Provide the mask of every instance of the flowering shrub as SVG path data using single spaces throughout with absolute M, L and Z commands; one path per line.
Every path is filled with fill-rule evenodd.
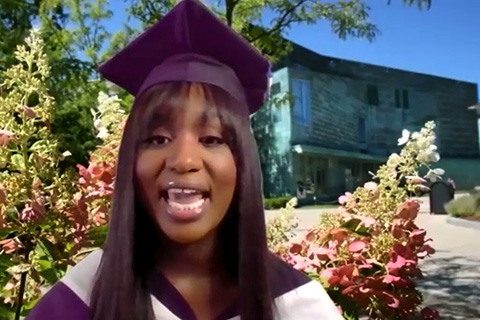
M 98 97 L 98 111 L 92 109 L 92 114 L 94 118 L 94 125 L 98 132 L 97 137 L 102 139 L 102 144 L 91 154 L 88 168 L 81 165 L 77 165 L 79 174 L 78 189 L 74 196 L 74 206 L 73 215 L 79 239 L 84 246 L 94 247 L 102 244 L 106 235 L 106 231 L 113 193 L 114 181 L 118 149 L 120 144 L 122 131 L 126 121 L 127 116 L 120 106 L 120 100 L 115 96 L 110 97 L 101 91 Z
M 57 141 L 50 131 L 51 118 L 54 101 L 44 85 L 50 71 L 46 56 L 42 53 L 43 43 L 38 31 L 33 31 L 26 41 L 26 45 L 17 47 L 15 55 L 19 63 L 3 73 L 4 81 L 1 85 L 0 110 L 0 262 L 1 304 L 2 316 L 9 317 L 15 310 L 16 318 L 28 311 L 40 295 L 40 289 L 58 281 L 65 272 L 68 266 L 74 264 L 75 255 L 79 248 L 75 243 L 75 231 L 72 227 L 68 216 L 70 199 L 75 189 L 75 172 L 71 170 L 60 172 L 58 163 L 71 154 L 67 151 L 62 153 L 58 148 Z
M 288 243 L 294 236 L 293 230 L 298 226 L 298 218 L 295 216 L 294 211 L 297 204 L 297 198 L 293 198 L 289 201 L 288 201 L 285 207 L 280 209 L 280 213 L 268 221 L 266 225 L 267 229 L 267 239 L 269 246 L 273 251 L 286 253 L 285 248 L 285 243 Z
M 280 249 L 276 247 L 277 253 L 295 268 L 304 272 L 312 278 L 322 282 L 330 295 L 343 311 L 346 318 L 356 319 L 363 315 L 373 319 L 409 319 L 413 318 L 433 319 L 438 316 L 437 312 L 428 308 L 420 309 L 421 297 L 415 286 L 414 279 L 422 275 L 418 265 L 419 260 L 433 254 L 432 241 L 426 237 L 426 231 L 416 226 L 414 222 L 420 207 L 419 201 L 407 198 L 409 193 L 427 189 L 424 178 L 418 176 L 419 167 L 423 165 L 429 168 L 426 178 L 439 179 L 444 170 L 430 168 L 430 162 L 437 162 L 439 158 L 435 145 L 434 123 L 429 121 L 421 131 L 411 134 L 405 131 L 399 141 L 399 145 L 405 145 L 400 155 L 394 154 L 390 156 L 386 165 L 381 166 L 376 174 L 372 174 L 374 181 L 368 182 L 353 193 L 347 193 L 339 198 L 341 208 L 337 214 L 323 215 L 319 226 L 310 230 L 301 241 L 290 243 Z

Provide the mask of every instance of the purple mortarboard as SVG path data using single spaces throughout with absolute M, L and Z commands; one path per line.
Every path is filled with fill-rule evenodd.
M 109 60 L 100 66 L 100 73 L 108 80 L 123 88 L 136 97 L 150 87 L 163 82 L 179 81 L 207 83 L 220 87 L 238 100 L 247 102 L 250 115 L 262 106 L 268 90 L 270 71 L 270 62 L 250 44 L 222 21 L 203 4 L 198 0 L 183 0 L 158 22 L 135 39 L 126 47 Z

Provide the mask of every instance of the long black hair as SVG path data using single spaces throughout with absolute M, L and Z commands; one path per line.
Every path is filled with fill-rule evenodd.
M 221 223 L 220 230 L 224 247 L 224 260 L 229 272 L 235 276 L 238 282 L 241 318 L 248 320 L 272 320 L 272 299 L 269 288 L 267 270 L 268 253 L 261 187 L 261 174 L 257 148 L 250 126 L 249 118 L 245 103 L 237 101 L 220 88 L 206 84 L 174 82 L 154 86 L 137 99 L 126 124 L 119 152 L 113 202 L 108 236 L 104 245 L 104 250 L 91 297 L 92 320 L 150 320 L 154 319 L 150 296 L 146 283 L 146 276 L 154 267 L 154 256 L 160 245 L 154 225 L 135 197 L 134 178 L 134 170 L 138 145 L 145 133 L 146 125 L 159 107 L 168 111 L 168 105 L 174 107 L 186 102 L 189 88 L 193 85 L 201 86 L 205 94 L 206 103 L 216 107 L 224 130 L 224 137 L 233 154 L 237 168 L 237 181 L 235 193 L 229 212 Z

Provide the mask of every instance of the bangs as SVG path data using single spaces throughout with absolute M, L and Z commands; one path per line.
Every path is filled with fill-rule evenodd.
M 200 94 L 201 103 L 205 106 L 205 110 L 200 119 L 202 126 L 207 125 L 212 119 L 219 119 L 222 129 L 222 136 L 233 152 L 235 137 L 234 126 L 233 121 L 243 117 L 238 110 L 239 103 L 225 91 L 215 86 L 201 83 L 177 82 L 171 82 L 155 86 L 146 91 L 142 96 L 137 103 L 142 111 L 141 121 L 142 125 L 140 142 L 149 137 L 152 131 L 161 126 L 168 126 L 177 121 L 179 117 L 187 111 L 188 106 L 191 101 L 191 92 L 197 90 Z

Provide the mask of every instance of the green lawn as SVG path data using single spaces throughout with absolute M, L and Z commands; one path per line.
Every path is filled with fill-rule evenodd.
M 317 210 L 328 209 L 337 208 L 340 206 L 337 204 L 320 204 L 318 205 L 310 205 L 299 207 L 298 210 L 309 209 L 319 209 Z

